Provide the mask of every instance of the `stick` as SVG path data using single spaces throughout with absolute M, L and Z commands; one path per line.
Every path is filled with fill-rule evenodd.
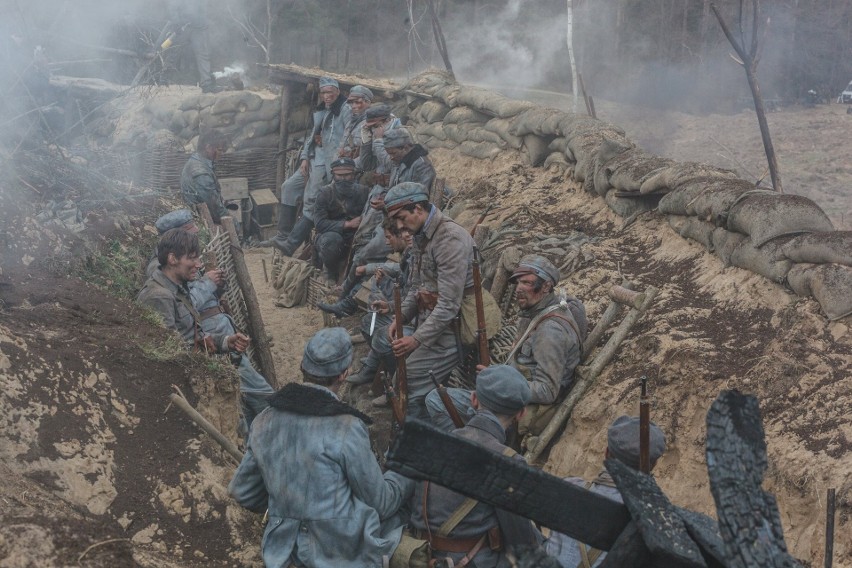
M 642 376 L 640 380 L 640 426 L 639 430 L 640 438 L 640 451 L 639 470 L 645 474 L 649 474 L 651 469 L 649 449 L 650 443 L 650 427 L 649 404 L 647 396 L 647 376 Z
M 397 358 L 397 384 L 399 392 L 398 395 L 403 415 L 407 414 L 408 391 L 407 372 L 405 356 L 401 356 Z M 398 335 L 397 338 L 402 338 L 404 334 L 403 329 L 402 311 L 401 302 L 401 286 L 399 280 L 394 283 L 393 294 L 395 323 Z
M 465 424 L 447 391 L 445 386 L 439 383 L 435 377 L 434 372 L 430 370 L 429 375 L 432 381 L 435 386 L 440 398 L 456 428 L 462 428 Z
M 114 538 L 95 543 L 86 548 L 83 553 L 78 556 L 77 562 L 80 563 L 87 553 L 96 548 L 100 546 L 116 542 L 131 542 L 131 540 L 126 538 Z
M 824 564 L 825 568 L 831 568 L 833 564 L 833 547 L 834 533 L 835 511 L 835 488 L 828 488 L 827 493 L 826 524 L 826 532 L 825 555 Z
M 263 323 L 262 314 L 251 278 L 246 265 L 244 253 L 239 244 L 239 239 L 236 232 L 233 219 L 229 216 L 223 216 L 222 223 L 229 235 L 232 255 L 237 281 L 242 291 L 247 311 L 247 321 L 255 346 L 255 351 L 258 355 L 261 373 L 271 385 L 276 385 L 275 370 L 268 337 Z
M 590 114 L 592 118 L 598 118 L 596 117 L 596 113 L 593 96 L 589 95 L 588 98 L 588 102 Z
M 197 425 L 209 435 L 230 455 L 235 459 L 238 463 L 242 461 L 242 455 L 234 444 L 220 432 L 205 418 L 193 408 L 185 398 L 176 393 L 171 393 L 170 398 L 171 402 L 173 403 L 186 413 Z
M 268 283 L 269 281 L 268 273 L 267 268 L 266 261 L 265 259 L 261 259 L 262 261 L 262 265 L 264 274 L 265 282 Z

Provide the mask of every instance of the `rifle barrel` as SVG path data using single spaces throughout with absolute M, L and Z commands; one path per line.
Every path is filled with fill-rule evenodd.
M 649 403 L 647 395 L 647 377 L 643 376 L 640 380 L 641 387 L 640 404 L 640 471 L 647 474 L 650 474 L 650 453 L 649 455 L 650 435 L 650 412 Z
M 450 397 L 445 386 L 439 383 L 436 379 L 433 372 L 430 369 L 429 374 L 431 379 L 435 386 L 440 398 L 446 409 L 454 425 L 458 428 L 462 428 L 465 424 L 458 411 L 458 410 Z
M 483 292 L 478 248 L 474 246 L 474 251 L 472 268 L 477 320 L 477 340 L 479 355 L 479 364 L 488 367 L 490 364 L 490 356 L 484 310 Z
M 399 392 L 398 395 L 403 416 L 407 413 L 408 392 L 406 363 L 404 355 L 397 358 L 397 383 Z M 398 279 L 394 285 L 393 291 L 395 320 L 398 338 L 402 338 L 404 334 L 403 329 L 401 287 Z

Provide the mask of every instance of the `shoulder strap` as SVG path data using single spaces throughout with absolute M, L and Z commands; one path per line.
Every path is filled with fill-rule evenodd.
M 177 300 L 183 304 L 187 309 L 190 313 L 193 318 L 196 327 L 200 326 L 201 317 L 199 313 L 191 303 L 187 297 L 183 295 L 179 294 L 173 294 Z M 168 290 L 165 286 L 156 280 L 154 279 L 149 280 L 156 285 L 163 289 Z
M 437 530 L 437 534 L 442 537 L 447 537 L 450 532 L 466 517 L 479 502 L 471 498 L 467 498 Z M 512 457 L 516 455 L 516 451 L 509 447 L 505 447 L 501 455 L 508 457 Z

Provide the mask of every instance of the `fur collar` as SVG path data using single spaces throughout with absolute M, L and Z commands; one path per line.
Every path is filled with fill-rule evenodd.
M 404 156 L 400 163 L 404 164 L 409 169 L 412 165 L 418 158 L 427 156 L 429 151 L 419 144 L 415 144 L 410 152 Z
M 340 401 L 327 390 L 295 383 L 289 383 L 280 389 L 268 399 L 270 407 L 283 411 L 306 416 L 334 416 L 348 414 L 358 418 L 367 424 L 372 424 L 372 419 L 350 406 Z

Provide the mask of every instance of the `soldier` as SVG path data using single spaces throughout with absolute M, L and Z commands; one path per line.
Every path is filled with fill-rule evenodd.
M 224 152 L 228 144 L 227 138 L 212 129 L 200 134 L 197 144 L 197 151 L 193 153 L 183 168 L 180 179 L 181 192 L 184 200 L 188 205 L 206 204 L 215 223 L 220 224 L 222 216 L 229 215 L 224 205 L 218 180 L 214 170 L 214 163 Z
M 396 221 L 398 227 L 411 233 L 414 241 L 412 260 L 411 288 L 402 302 L 402 321 L 393 319 L 388 329 L 388 336 L 392 341 L 392 349 L 395 357 L 406 357 L 409 394 L 408 414 L 418 418 L 428 418 L 424 398 L 434 387 L 428 372 L 433 371 L 437 380 L 443 381 L 458 363 L 460 339 L 458 333 L 457 319 L 464 295 L 473 293 L 472 281 L 473 240 L 467 231 L 446 216 L 434 205 L 428 201 L 427 188 L 419 183 L 405 182 L 391 188 L 385 197 L 385 214 Z M 414 321 L 415 331 L 410 335 L 403 335 L 403 325 Z
M 220 286 L 223 280 L 220 272 L 193 295 L 188 285 L 195 280 L 201 264 L 199 260 L 200 247 L 197 235 L 178 228 L 171 228 L 164 233 L 157 246 L 158 264 L 137 297 L 137 303 L 151 308 L 161 316 L 166 327 L 177 331 L 189 345 L 210 353 L 231 353 L 240 376 L 243 411 L 246 426 L 250 426 L 255 415 L 265 408 L 267 396 L 271 395 L 274 391 L 265 379 L 254 369 L 245 353 L 250 341 L 248 337 L 236 331 L 231 320 L 219 307 L 215 292 L 209 294 L 209 288 Z M 213 296 L 216 308 L 207 308 L 208 296 Z
M 259 514 L 267 510 L 269 517 L 262 543 L 263 562 L 268 567 L 304 566 L 309 568 L 368 567 L 380 568 L 401 539 L 402 526 L 395 514 L 413 489 L 413 482 L 393 472 L 382 473 L 371 448 L 367 426 L 371 419 L 340 401 L 337 394 L 348 372 L 353 356 L 351 339 L 344 328 L 324 328 L 311 338 L 305 348 L 301 366 L 305 384 L 291 383 L 279 390 L 270 400 L 270 407 L 259 415 L 253 426 L 244 457 L 229 486 L 229 492 L 240 505 Z
M 384 148 L 394 165 L 389 182 L 389 188 L 400 183 L 410 181 L 422 184 L 428 192 L 436 177 L 435 170 L 427 156 L 429 151 L 419 144 L 415 144 L 408 131 L 403 128 L 397 128 L 385 133 L 383 138 Z
M 320 189 L 317 199 L 314 214 L 317 235 L 315 245 L 324 268 L 326 278 L 332 282 L 337 282 L 340 270 L 345 267 L 347 252 L 351 245 L 353 237 L 361 221 L 361 213 L 367 201 L 369 188 L 355 182 L 356 167 L 353 159 L 347 157 L 339 158 L 330 164 L 334 182 Z
M 174 32 L 179 42 L 188 40 L 195 59 L 199 83 L 203 93 L 214 93 L 220 91 L 211 72 L 211 63 L 208 34 L 207 2 L 203 0 L 172 0 L 169 6 L 173 20 L 180 31 Z
M 346 157 L 356 160 L 360 152 L 362 142 L 361 137 L 361 130 L 366 118 L 366 112 L 369 108 L 373 99 L 373 94 L 370 89 L 361 85 L 354 85 L 350 91 L 348 96 L 347 101 L 352 110 L 351 116 L 344 129 L 343 140 L 342 146 L 339 151 L 339 157 Z
M 506 363 L 521 371 L 529 380 L 532 393 L 527 413 L 519 423 L 518 432 L 523 437 L 540 434 L 554 414 L 559 397 L 568 391 L 573 382 L 574 370 L 581 360 L 582 344 L 587 335 L 588 325 L 583 304 L 573 296 L 562 297 L 553 290 L 560 280 L 560 272 L 550 261 L 540 255 L 527 255 L 521 259 L 510 279 L 516 283 L 515 297 L 520 308 L 515 346 Z M 433 423 L 445 430 L 451 430 L 453 426 L 440 399 L 435 392 L 426 401 Z M 462 389 L 447 389 L 462 416 L 471 414 L 467 399 L 470 395 Z
M 622 416 L 614 421 L 607 431 L 607 447 L 604 459 L 616 459 L 638 471 L 640 458 L 639 441 L 639 418 Z M 545 543 L 545 548 L 548 554 L 556 558 L 563 567 L 592 568 L 602 564 L 606 553 L 583 544 L 561 533 L 552 533 Z M 578 477 L 565 478 L 570 482 L 607 497 L 620 503 L 624 501 L 608 472 L 604 469 L 593 481 L 588 482 Z M 649 454 L 652 469 L 658 460 L 666 450 L 665 437 L 661 429 L 657 425 L 650 423 Z
M 410 530 L 414 537 L 429 540 L 434 559 L 448 558 L 452 561 L 448 565 L 463 566 L 469 563 L 478 568 L 491 568 L 510 565 L 504 553 L 511 547 L 535 547 L 541 543 L 541 536 L 529 520 L 465 497 L 444 487 L 427 482 L 418 485 L 411 503 L 412 511 Z M 454 434 L 484 446 L 493 452 L 524 460 L 506 445 L 506 432 L 523 414 L 531 395 L 529 384 L 517 370 L 504 365 L 496 365 L 483 370 L 477 379 L 476 390 L 470 397 L 475 413 L 465 427 L 455 430 Z
M 301 152 L 299 169 L 282 184 L 278 223 L 278 234 L 270 240 L 261 242 L 260 246 L 275 246 L 286 256 L 291 256 L 300 245 L 309 238 L 314 225 L 314 206 L 319 189 L 331 181 L 327 167 L 339 156 L 339 151 L 343 143 L 345 126 L 349 121 L 352 110 L 339 90 L 339 83 L 331 77 L 324 76 L 319 79 L 319 89 L 321 102 L 313 113 L 312 135 L 305 143 Z M 302 215 L 297 222 L 298 200 L 302 201 Z

